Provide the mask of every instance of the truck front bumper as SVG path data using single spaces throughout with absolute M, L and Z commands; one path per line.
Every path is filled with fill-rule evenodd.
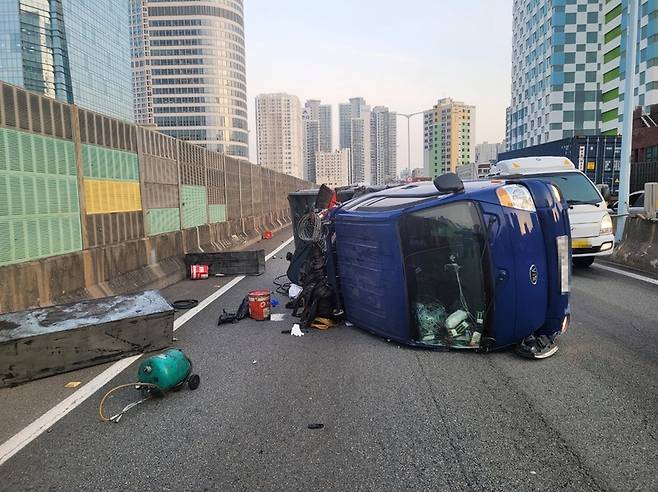
M 606 256 L 613 253 L 615 239 L 613 234 L 600 236 L 581 238 L 572 238 L 572 256 L 575 257 L 600 256 Z

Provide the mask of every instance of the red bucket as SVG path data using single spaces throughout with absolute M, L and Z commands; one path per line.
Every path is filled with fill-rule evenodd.
M 266 290 L 255 290 L 248 293 L 249 307 L 249 312 L 252 319 L 261 321 L 270 319 L 270 305 L 271 307 L 270 291 Z
M 209 269 L 208 265 L 190 265 L 190 278 L 194 280 L 201 279 L 207 279 L 209 275 Z

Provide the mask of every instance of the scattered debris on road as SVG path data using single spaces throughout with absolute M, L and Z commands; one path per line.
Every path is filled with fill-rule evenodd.
M 199 302 L 197 299 L 184 299 L 180 300 L 177 300 L 172 303 L 172 307 L 177 310 L 186 310 L 194 308 L 198 306 Z
M 299 324 L 294 324 L 290 332 L 291 335 L 294 336 L 300 337 L 304 335 L 304 333 L 302 332 Z
M 161 353 L 147 358 L 142 361 L 139 367 L 137 376 L 138 382 L 119 385 L 111 389 L 101 398 L 98 409 L 99 419 L 104 422 L 111 421 L 118 423 L 124 414 L 129 410 L 153 397 L 161 397 L 170 391 L 180 389 L 186 384 L 192 390 L 196 390 L 200 384 L 200 377 L 192 372 L 193 366 L 191 360 L 179 349 L 169 349 Z M 125 406 L 120 412 L 109 417 L 104 414 L 104 406 L 108 396 L 123 388 L 134 388 L 141 392 L 142 398 Z

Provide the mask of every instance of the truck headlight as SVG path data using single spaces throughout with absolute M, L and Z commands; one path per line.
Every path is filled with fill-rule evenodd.
M 536 211 L 535 205 L 531 195 L 527 188 L 518 184 L 510 184 L 497 188 L 496 191 L 499 201 L 502 206 L 529 211 Z
M 603 217 L 601 221 L 600 228 L 600 235 L 608 235 L 613 233 L 613 227 L 612 220 L 609 214 L 606 212 Z
M 560 283 L 561 293 L 566 294 L 570 292 L 570 270 L 569 247 L 569 237 L 565 235 L 556 237 L 558 259 L 558 263 Z

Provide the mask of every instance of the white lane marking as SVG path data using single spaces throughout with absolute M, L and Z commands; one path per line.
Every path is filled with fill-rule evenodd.
M 0 447 L 0 467 L 12 457 L 31 442 L 45 432 L 53 425 L 90 397 L 106 384 L 140 358 L 143 354 L 139 354 L 117 361 L 90 381 L 5 442 Z M 198 314 L 202 310 L 246 277 L 240 276 L 233 279 L 226 285 L 206 298 L 195 308 L 187 312 L 174 321 L 174 331 Z M 291 237 L 265 257 L 266 262 L 291 243 L 294 238 Z
M 141 354 L 120 360 L 116 362 L 85 385 L 66 398 L 4 443 L 0 447 L 0 466 L 29 443 L 51 427 L 55 423 L 62 418 L 88 398 L 109 381 L 111 380 L 135 361 L 141 357 Z
M 646 282 L 651 284 L 658 285 L 658 280 L 637 274 L 605 265 L 598 263 L 594 263 L 593 267 L 604 270 L 623 275 L 628 277 Z

